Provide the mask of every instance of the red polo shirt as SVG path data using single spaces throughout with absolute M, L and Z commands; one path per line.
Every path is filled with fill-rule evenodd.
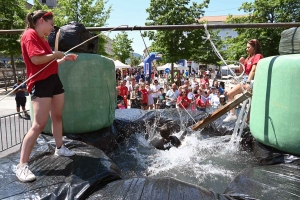
M 39 36 L 35 30 L 30 28 L 26 30 L 22 36 L 21 41 L 22 56 L 26 65 L 27 74 L 27 78 L 31 77 L 48 64 L 50 62 L 44 64 L 36 65 L 31 62 L 31 57 L 44 55 L 51 54 L 53 53 L 46 39 Z M 35 83 L 36 82 L 40 80 L 43 80 L 49 77 L 50 75 L 59 73 L 58 72 L 58 65 L 57 61 L 54 61 L 40 73 L 30 80 L 29 80 L 27 84 L 28 86 L 28 91 L 31 92 L 31 90 Z

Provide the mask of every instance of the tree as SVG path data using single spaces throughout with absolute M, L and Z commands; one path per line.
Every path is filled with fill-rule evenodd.
M 114 58 L 119 60 L 124 63 L 126 59 L 130 58 L 131 53 L 133 52 L 132 45 L 132 39 L 128 39 L 128 35 L 127 33 L 123 31 L 122 33 L 118 33 L 113 40 L 113 42 L 112 47 L 113 45 Z
M 192 46 L 191 49 L 192 54 L 190 58 L 192 60 L 199 63 L 205 64 L 206 66 L 209 64 L 219 65 L 220 59 L 216 54 L 209 40 L 207 40 L 203 45 L 199 46 Z M 214 44 L 221 55 L 222 55 L 223 51 L 222 52 L 223 43 L 219 36 L 218 35 L 219 31 L 214 30 L 209 32 L 211 38 Z
M 56 8 L 52 9 L 55 15 L 55 24 L 60 27 L 72 21 L 75 21 L 81 23 L 87 27 L 99 27 L 104 26 L 106 22 L 110 15 L 111 9 L 111 5 L 105 10 L 105 5 L 106 1 L 102 0 L 59 0 Z M 105 46 L 106 42 L 105 36 L 100 35 L 98 39 L 98 54 L 107 55 L 105 51 Z M 99 34 L 101 32 L 95 32 L 95 34 Z
M 9 29 L 23 29 L 25 26 L 24 20 L 26 16 L 25 7 L 26 0 L 1 0 L 0 7 L 0 29 L 8 30 Z M 16 56 L 20 56 L 21 54 L 20 41 L 19 42 L 20 36 L 21 35 L 13 34 L 8 34 L 4 35 L 0 35 L 0 54 L 6 56 L 10 56 L 14 77 L 15 82 L 17 81 L 16 78 L 14 58 Z
M 140 64 L 141 60 L 139 57 L 134 56 L 133 52 L 130 57 L 130 65 L 131 67 L 138 66 Z
M 244 12 L 248 13 L 248 16 L 240 17 L 236 17 L 230 16 L 227 22 L 230 23 L 268 23 L 291 22 L 295 22 L 300 20 L 300 2 L 297 0 L 256 0 L 253 2 L 247 2 L 243 3 L 239 10 L 243 10 Z M 267 28 L 243 29 L 239 29 L 234 29 L 238 34 L 237 38 L 227 39 L 226 43 L 229 44 L 228 51 L 226 51 L 228 59 L 237 60 L 242 56 L 246 56 L 246 43 L 251 39 L 257 39 L 260 41 L 264 57 L 278 55 L 279 44 L 281 33 L 285 28 Z
M 204 13 L 203 9 L 208 6 L 209 0 L 204 0 L 203 3 L 198 4 L 194 2 L 190 4 L 190 0 L 150 0 L 150 7 L 145 10 L 149 13 L 147 20 L 146 25 L 180 25 L 197 24 L 199 23 L 196 19 L 200 18 Z M 170 31 L 145 32 L 144 36 L 148 36 L 150 40 L 154 40 L 152 44 L 157 51 L 163 53 L 163 59 L 167 62 L 174 63 L 181 59 L 188 59 L 192 57 L 193 53 L 193 48 L 199 47 L 203 45 L 203 41 L 202 36 L 206 36 L 203 30 L 191 30 L 187 31 L 179 30 L 174 30 Z M 171 77 L 172 81 L 174 80 L 173 73 L 171 73 Z M 174 70 L 173 63 L 171 68 L 172 72 Z

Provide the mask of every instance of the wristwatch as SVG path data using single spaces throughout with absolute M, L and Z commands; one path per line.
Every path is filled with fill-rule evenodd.
M 247 84 L 250 84 L 252 82 L 250 81 L 246 81 Z

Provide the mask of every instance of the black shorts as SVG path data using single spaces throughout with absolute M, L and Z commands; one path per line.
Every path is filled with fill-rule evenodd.
M 19 109 L 20 106 L 25 107 L 27 99 L 25 98 L 27 97 L 15 97 L 16 103 L 16 105 Z
M 176 105 L 168 105 L 170 106 L 166 105 L 166 108 L 176 108 Z
M 141 106 L 144 107 L 148 106 L 148 104 L 146 103 L 142 103 Z
M 49 97 L 51 98 L 55 95 L 61 94 L 64 93 L 63 85 L 62 84 L 59 78 L 58 74 L 53 74 L 46 79 L 38 81 L 35 83 L 30 93 L 31 94 L 31 98 L 32 100 L 36 98 L 37 97 L 41 98 L 45 97 Z

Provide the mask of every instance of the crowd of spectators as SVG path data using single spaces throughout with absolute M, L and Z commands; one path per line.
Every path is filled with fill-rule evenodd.
M 219 108 L 221 106 L 226 104 L 226 99 L 224 95 L 224 82 L 219 82 L 215 79 L 212 79 L 212 75 L 208 71 L 199 75 L 197 78 L 195 76 L 189 77 L 185 77 L 179 81 L 179 85 L 175 83 L 169 85 L 165 83 L 157 72 L 153 72 L 151 79 L 151 82 L 144 76 L 142 71 L 134 69 L 131 71 L 127 70 L 126 74 L 122 74 L 121 71 L 116 70 L 117 90 L 117 109 L 139 108 L 143 110 L 175 108 L 196 110 L 203 111 L 212 111 Z M 215 78 L 214 73 L 213 76 Z

